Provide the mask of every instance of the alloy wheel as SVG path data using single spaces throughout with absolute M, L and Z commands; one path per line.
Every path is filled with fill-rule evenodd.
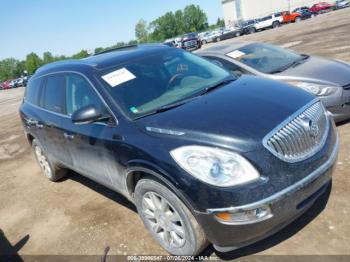
M 148 192 L 143 196 L 142 203 L 142 211 L 146 221 L 149 225 L 150 231 L 151 229 L 164 245 L 174 248 L 180 248 L 184 246 L 186 241 L 186 232 L 183 221 L 178 213 L 169 203 L 165 198 L 154 192 Z
M 41 148 L 39 146 L 35 146 L 35 154 L 38 161 L 39 165 L 44 173 L 48 178 L 51 178 L 52 176 L 52 171 L 49 163 Z

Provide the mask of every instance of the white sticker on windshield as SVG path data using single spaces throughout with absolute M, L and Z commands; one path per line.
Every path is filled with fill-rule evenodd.
M 239 50 L 234 50 L 236 51 L 233 51 L 229 53 L 226 54 L 227 56 L 231 56 L 230 57 L 235 59 L 241 57 L 245 55 L 245 53 Z
M 129 71 L 125 68 L 124 68 L 117 70 L 107 74 L 101 77 L 111 86 L 114 87 L 121 84 L 136 78 L 136 76 L 134 75 Z

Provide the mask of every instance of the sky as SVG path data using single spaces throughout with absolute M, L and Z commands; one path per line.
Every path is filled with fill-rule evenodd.
M 49 51 L 54 55 L 71 55 L 83 49 L 93 50 L 97 47 L 106 47 L 122 41 L 127 42 L 135 38 L 134 33 L 135 24 L 142 18 L 149 22 L 168 12 L 183 9 L 186 5 L 193 4 L 199 5 L 206 13 L 210 24 L 215 23 L 218 17 L 223 18 L 223 9 L 220 0 L 0 0 L 1 19 L 0 24 L 0 59 L 11 57 L 23 60 L 29 52 L 34 52 L 41 56 L 45 51 Z

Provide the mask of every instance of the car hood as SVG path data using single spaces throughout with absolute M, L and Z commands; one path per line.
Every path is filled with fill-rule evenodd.
M 184 140 L 190 140 L 190 143 L 203 144 L 208 144 L 216 146 L 229 148 L 236 151 L 246 152 L 262 148 L 262 140 L 269 132 L 315 97 L 302 90 L 276 81 L 250 76 L 244 76 L 231 83 L 199 97 L 183 105 L 164 112 L 142 118 L 136 121 L 142 128 L 150 133 L 161 135 L 169 135 Z
M 291 80 L 298 80 L 323 84 L 330 84 L 338 86 L 345 86 L 350 84 L 350 66 L 344 63 L 338 61 L 326 59 L 318 57 L 310 57 L 307 61 L 293 68 L 291 68 L 281 73 L 274 75 L 279 78 L 282 76 Z

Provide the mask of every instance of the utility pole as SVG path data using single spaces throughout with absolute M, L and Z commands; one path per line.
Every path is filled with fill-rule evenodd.
M 291 0 L 287 0 L 288 2 L 288 11 L 291 12 Z

